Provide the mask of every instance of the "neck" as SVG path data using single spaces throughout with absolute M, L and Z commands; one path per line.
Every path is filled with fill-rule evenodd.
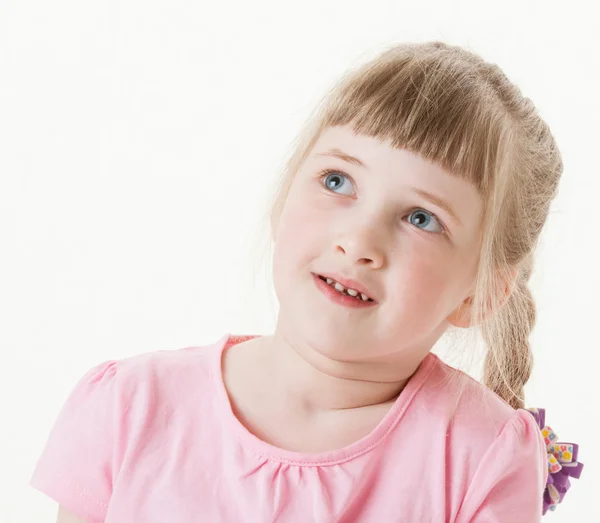
M 265 358 L 276 389 L 287 402 L 292 402 L 307 414 L 317 414 L 325 412 L 360 408 L 393 402 L 404 388 L 409 379 L 416 370 L 422 359 L 401 362 L 397 356 L 392 362 L 389 356 L 386 361 L 342 362 L 331 360 L 310 347 L 294 341 L 276 331 L 274 335 L 263 337 Z

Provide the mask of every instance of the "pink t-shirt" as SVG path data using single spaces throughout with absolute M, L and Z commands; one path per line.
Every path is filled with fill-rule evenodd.
M 129 358 L 104 362 L 89 370 L 76 385 L 61 410 L 29 484 L 43 492 L 89 523 L 268 523 L 273 522 L 296 523 L 531 523 L 541 521 L 542 495 L 548 474 L 544 441 L 532 415 L 523 409 L 515 410 L 474 379 L 445 363 L 434 353 L 428 354 L 381 422 L 364 438 L 344 448 L 312 455 L 280 449 L 258 439 L 235 418 L 222 380 L 221 356 L 224 349 L 249 337 L 226 336 L 212 345 L 146 353 Z M 450 389 L 446 377 L 457 372 L 466 387 L 456 407 L 453 402 L 454 383 Z

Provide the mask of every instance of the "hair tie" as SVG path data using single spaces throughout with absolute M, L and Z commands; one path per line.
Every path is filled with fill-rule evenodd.
M 534 417 L 540 429 L 545 441 L 547 450 L 548 477 L 543 496 L 543 503 L 542 514 L 544 515 L 548 509 L 554 511 L 558 504 L 562 502 L 566 493 L 570 487 L 570 477 L 579 479 L 583 468 L 583 464 L 577 461 L 578 449 L 578 445 L 574 443 L 557 442 L 558 436 L 550 426 L 545 425 L 545 408 L 526 408 Z

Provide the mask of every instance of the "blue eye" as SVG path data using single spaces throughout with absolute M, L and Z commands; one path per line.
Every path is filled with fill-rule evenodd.
M 432 214 L 422 209 L 419 209 L 412 212 L 408 217 L 408 221 L 413 225 L 429 232 L 439 233 L 444 231 L 444 229 L 441 225 L 436 217 Z
M 347 193 L 342 192 L 342 194 L 346 194 L 350 196 L 353 194 L 353 189 L 352 184 L 349 178 L 345 175 L 336 171 L 326 171 L 321 174 L 324 176 L 324 184 L 329 191 L 335 192 L 346 187 L 346 190 L 351 192 Z

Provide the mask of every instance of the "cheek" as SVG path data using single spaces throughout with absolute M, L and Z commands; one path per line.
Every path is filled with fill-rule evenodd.
M 315 209 L 307 208 L 306 204 L 291 196 L 284 206 L 276 232 L 273 255 L 273 264 L 274 278 L 276 287 L 281 287 L 285 276 L 287 281 L 289 276 L 299 269 L 308 273 L 310 262 L 320 255 L 326 246 L 325 237 L 324 217 Z
M 326 246 L 326 237 L 331 224 L 331 217 L 326 204 L 331 202 L 323 202 L 318 198 L 310 197 L 309 190 L 303 183 L 297 186 L 293 186 L 282 211 L 276 237 L 275 248 L 286 252 L 280 257 L 304 257 L 318 255 L 318 250 Z
M 400 315 L 408 322 L 414 325 L 424 323 L 428 324 L 442 321 L 462 301 L 465 284 L 465 270 L 458 258 L 445 250 L 440 251 L 423 246 L 423 248 L 415 247 L 408 252 L 403 252 L 402 261 L 398 262 L 398 270 L 394 272 L 394 281 L 391 286 L 394 290 L 392 299 Z

